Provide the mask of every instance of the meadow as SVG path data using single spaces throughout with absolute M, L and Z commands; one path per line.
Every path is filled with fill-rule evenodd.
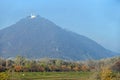
M 120 74 L 119 76 L 120 73 L 114 73 L 113 75 L 114 77 L 111 79 L 100 79 L 98 78 L 98 79 L 94 77 L 98 77 L 96 75 L 98 75 L 94 72 L 10 72 L 9 75 L 9 79 L 0 79 L 1 80 L 120 80 Z M 118 76 L 115 76 L 116 74 Z
M 10 80 L 88 80 L 88 78 L 94 73 L 88 72 L 16 72 L 11 74 L 10 75 Z

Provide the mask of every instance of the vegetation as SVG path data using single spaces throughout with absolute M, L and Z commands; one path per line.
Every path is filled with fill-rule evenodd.
M 10 74 L 7 72 L 0 72 L 0 80 L 8 80 L 10 78 Z
M 15 72 L 13 76 L 12 74 L 10 80 L 14 79 L 15 80 L 20 80 L 18 79 L 23 80 L 43 80 L 41 79 L 48 80 L 87 80 L 87 78 L 92 74 L 89 72 L 21 72 L 17 73 L 19 72 Z
M 54 59 L 48 59 L 46 58 L 38 60 L 32 59 L 28 59 L 24 57 L 20 56 L 18 56 L 14 59 L 6 59 L 0 58 L 0 80 L 28 80 L 45 79 L 45 80 L 49 79 L 54 80 L 59 79 L 64 80 L 68 79 L 67 80 L 71 79 L 72 80 L 120 80 L 120 57 L 113 58 L 100 60 L 94 61 L 96 60 L 80 61 L 69 61 Z

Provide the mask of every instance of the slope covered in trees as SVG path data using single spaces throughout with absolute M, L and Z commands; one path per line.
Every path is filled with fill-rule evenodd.
M 52 22 L 46 19 L 39 16 L 34 17 L 36 18 L 32 18 L 29 16 L 23 19 L 22 19 L 16 23 L 4 29 L 0 30 L 0 56 L 7 57 L 14 57 L 18 55 L 25 56 L 31 58 L 31 56 L 37 58 L 42 58 L 46 57 L 51 58 L 55 58 L 71 60 L 78 60 L 95 59 L 99 59 L 114 56 L 115 53 L 111 51 L 106 49 L 94 41 L 86 37 L 67 30 L 63 29 Z

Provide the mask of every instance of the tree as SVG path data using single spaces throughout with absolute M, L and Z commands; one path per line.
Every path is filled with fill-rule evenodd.
M 17 56 L 15 59 L 15 65 L 20 66 L 24 66 L 25 65 L 25 61 L 26 59 L 25 58 L 21 56 Z

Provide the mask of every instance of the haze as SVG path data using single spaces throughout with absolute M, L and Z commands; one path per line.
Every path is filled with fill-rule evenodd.
M 16 22 L 20 19 L 30 15 L 33 14 L 39 14 L 39 15 L 48 19 L 54 22 L 58 25 L 66 29 L 88 37 L 94 40 L 106 48 L 116 52 L 119 52 L 120 54 L 120 36 L 119 38 L 120 30 L 120 1 L 118 0 L 35 0 L 37 1 L 33 0 L 1 0 L 0 3 L 0 29 L 4 28 L 15 23 Z

